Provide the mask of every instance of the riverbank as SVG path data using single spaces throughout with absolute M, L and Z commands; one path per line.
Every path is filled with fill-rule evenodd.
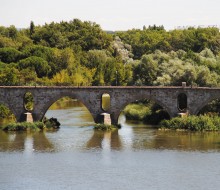
M 0 129 L 4 130 L 5 131 L 33 131 L 50 130 L 56 130 L 60 128 L 60 124 L 57 120 L 56 118 L 52 118 L 48 119 L 44 118 L 42 122 L 32 122 L 34 123 L 28 122 L 14 122 L 1 126 Z
M 180 130 L 199 131 L 220 131 L 220 117 L 216 115 L 212 116 L 206 115 L 198 115 L 200 116 L 195 116 L 179 117 L 173 118 L 169 120 L 164 120 L 160 122 L 160 126 L 159 129 L 164 130 L 168 130 L 166 129 L 173 130 Z
M 128 121 L 129 120 L 141 121 L 146 124 L 154 125 L 158 125 L 162 120 L 170 118 L 168 113 L 160 106 L 151 102 L 152 101 L 145 100 L 147 101 L 141 102 L 133 103 L 126 106 L 124 110 L 123 109 L 123 113 Z

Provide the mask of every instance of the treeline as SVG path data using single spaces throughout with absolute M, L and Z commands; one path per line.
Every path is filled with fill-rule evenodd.
M 218 28 L 192 28 L 181 30 L 166 31 L 162 26 L 154 26 L 144 27 L 143 30 L 133 29 L 128 31 L 111 33 L 103 31 L 99 25 L 95 23 L 75 19 L 69 22 L 52 23 L 41 26 L 35 26 L 32 21 L 29 28 L 18 30 L 14 26 L 6 27 L 0 27 L 0 85 L 72 85 L 76 86 L 87 85 L 180 85 L 182 81 L 186 81 L 189 85 L 208 86 L 220 86 L 220 33 Z

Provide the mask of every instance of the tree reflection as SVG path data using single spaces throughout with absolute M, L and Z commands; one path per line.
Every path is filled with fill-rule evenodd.
M 8 132 L 0 131 L 0 151 L 5 152 L 10 151 L 8 152 L 15 151 L 30 151 L 35 151 L 39 152 L 46 151 L 50 151 L 50 152 L 54 150 L 54 146 L 53 145 L 47 138 L 43 132 L 32 132 L 34 133 L 26 132 Z

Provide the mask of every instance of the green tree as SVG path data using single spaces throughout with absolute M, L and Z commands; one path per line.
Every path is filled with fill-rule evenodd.
M 30 36 L 31 38 L 34 33 L 35 31 L 35 26 L 33 21 L 31 21 L 30 26 Z
M 153 58 L 149 55 L 144 55 L 141 60 L 139 64 L 134 68 L 134 75 L 133 77 L 136 85 L 153 85 L 153 81 L 155 80 L 157 75 L 157 71 L 158 63 L 152 59 Z
M 20 70 L 29 68 L 34 71 L 35 71 L 38 77 L 39 78 L 46 77 L 49 73 L 51 68 L 48 64 L 48 62 L 43 59 L 39 57 L 34 56 L 30 56 L 32 57 L 29 57 L 25 59 L 19 61 L 18 65 Z
M 0 48 L 0 61 L 4 62 L 5 63 L 9 63 L 16 62 L 20 59 L 21 55 L 21 52 L 13 48 L 7 47 L 3 48 Z

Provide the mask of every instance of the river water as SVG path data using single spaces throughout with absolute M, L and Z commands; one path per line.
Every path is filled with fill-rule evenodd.
M 93 121 L 86 108 L 82 106 L 79 102 L 72 102 L 70 105 L 62 106 L 57 105 L 46 113 L 47 117 L 56 117 L 61 123 L 61 129 L 56 132 L 37 132 L 33 133 L 27 132 L 0 132 L 0 190 L 22 190 L 26 189 L 35 190 L 57 190 L 61 189 L 80 190 L 132 190 L 136 189 L 161 190 L 190 190 L 217 190 L 220 186 L 220 133 L 201 133 L 179 132 L 159 131 L 143 124 L 126 121 L 122 114 L 119 120 L 123 127 L 120 130 L 112 132 L 98 132 L 93 130 Z

